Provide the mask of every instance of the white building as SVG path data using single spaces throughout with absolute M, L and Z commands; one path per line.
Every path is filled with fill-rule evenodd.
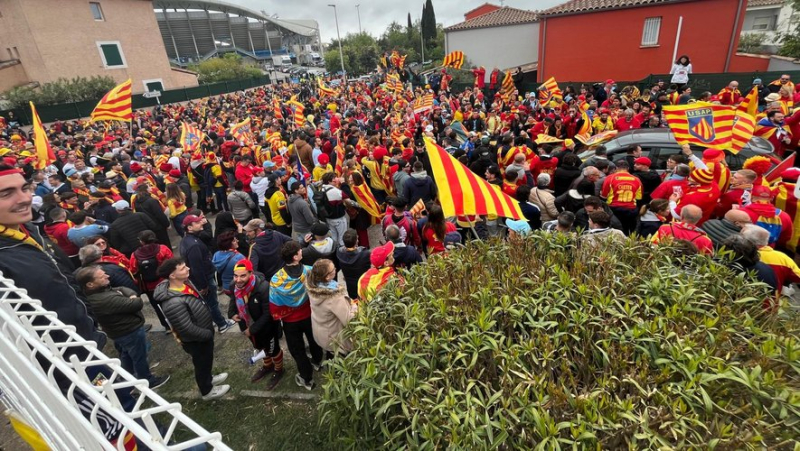
M 759 33 L 764 35 L 763 48 L 764 53 L 776 53 L 780 45 L 780 34 L 793 32 L 795 25 L 800 18 L 800 14 L 794 12 L 790 2 L 783 0 L 749 0 L 742 29 L 742 35 Z
M 538 13 L 509 7 L 502 7 L 490 12 L 486 13 L 449 27 L 445 28 L 445 52 L 462 51 L 470 64 L 485 67 L 487 81 L 494 67 L 502 70 L 523 67 L 524 72 L 535 71 L 538 59 L 539 37 Z M 469 69 L 466 65 L 463 69 Z

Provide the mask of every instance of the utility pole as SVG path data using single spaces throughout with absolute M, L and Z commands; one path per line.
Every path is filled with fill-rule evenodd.
M 361 22 L 360 17 L 360 4 L 356 4 L 355 7 L 357 10 L 358 21 L 359 27 L 359 34 L 363 33 L 362 32 Z
M 346 73 L 344 64 L 343 53 L 340 34 L 339 30 L 337 9 L 335 4 L 328 4 L 328 6 L 334 8 L 336 26 L 338 43 L 339 49 L 342 72 L 343 83 L 342 84 L 343 88 L 346 83 Z
M 421 47 L 421 65 L 424 66 L 424 60 L 425 62 L 424 53 L 424 45 L 423 28 L 422 19 L 420 22 L 420 27 Z M 422 70 L 422 66 L 421 69 L 419 70 Z

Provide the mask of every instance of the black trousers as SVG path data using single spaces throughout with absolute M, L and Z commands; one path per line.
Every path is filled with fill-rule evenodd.
M 611 209 L 614 214 L 618 219 L 622 225 L 623 231 L 626 236 L 631 234 L 635 229 L 638 216 L 638 212 L 635 208 L 631 209 L 618 207 L 611 207 Z
M 196 382 L 200 391 L 201 395 L 206 395 L 213 389 L 212 379 L 214 343 L 213 338 L 205 342 L 182 342 L 183 349 L 191 356 L 193 365 Z
M 308 342 L 314 364 L 321 364 L 323 357 L 323 349 L 314 341 L 311 320 L 309 316 L 309 318 L 296 322 L 283 322 L 283 330 L 289 351 L 297 365 L 298 371 L 302 378 L 308 383 L 312 381 L 313 377 L 313 369 L 311 362 L 306 354 L 304 336 Z

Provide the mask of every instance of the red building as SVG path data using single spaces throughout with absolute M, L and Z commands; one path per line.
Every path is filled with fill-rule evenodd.
M 762 62 L 735 54 L 738 44 L 748 0 L 571 0 L 540 13 L 539 76 L 540 81 L 553 77 L 560 81 L 600 81 L 609 78 L 624 81 L 639 80 L 651 74 L 668 73 L 674 61 L 673 55 L 689 55 L 695 73 L 710 73 L 757 69 Z
M 467 21 L 500 9 L 500 6 L 494 5 L 489 3 L 485 3 L 471 10 L 464 14 L 465 18 L 465 21 Z

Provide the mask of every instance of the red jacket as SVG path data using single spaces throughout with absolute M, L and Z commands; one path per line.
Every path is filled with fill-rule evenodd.
M 672 237 L 676 240 L 683 240 L 688 241 L 695 245 L 700 252 L 710 255 L 713 254 L 713 244 L 704 231 L 695 226 L 681 222 L 676 222 L 668 224 L 662 225 L 652 239 L 652 243 L 658 243 L 666 237 Z
M 635 115 L 629 122 L 626 117 L 622 116 L 616 122 L 616 129 L 621 132 L 630 130 L 635 129 L 639 129 L 641 126 L 641 122 Z
M 741 205 L 741 200 L 742 196 L 749 188 L 747 190 L 742 188 L 735 188 L 729 190 L 722 195 L 719 200 L 719 203 L 715 211 L 715 217 L 722 217 L 733 208 L 733 205 Z
M 769 245 L 774 248 L 776 245 L 783 246 L 791 239 L 793 232 L 793 225 L 790 216 L 785 212 L 768 203 L 753 202 L 749 205 L 740 209 L 749 215 L 753 224 L 760 226 L 771 232 Z M 771 228 L 775 229 L 773 233 Z
M 70 228 L 70 227 L 65 221 L 51 224 L 45 226 L 45 231 L 50 238 L 54 240 L 59 247 L 69 256 L 72 257 L 78 255 L 79 251 L 78 247 L 68 239 L 67 234 Z
M 686 180 L 669 180 L 661 183 L 651 194 L 651 199 L 668 199 L 674 192 L 676 186 L 681 188 L 682 192 L 686 193 L 688 185 Z
M 703 211 L 703 216 L 696 226 L 701 226 L 704 222 L 708 220 L 714 212 L 720 195 L 719 187 L 714 183 L 692 188 L 684 190 L 684 195 L 679 201 L 677 208 L 678 215 L 684 205 L 692 204 L 698 206 Z
M 486 71 L 483 67 L 479 67 L 471 71 L 475 77 L 475 86 L 479 89 L 483 89 L 485 86 L 485 75 Z
M 252 164 L 246 167 L 240 163 L 236 167 L 235 172 L 235 176 L 236 180 L 242 181 L 243 185 L 244 185 L 243 190 L 245 192 L 252 192 L 250 184 L 254 176 L 254 167 Z

